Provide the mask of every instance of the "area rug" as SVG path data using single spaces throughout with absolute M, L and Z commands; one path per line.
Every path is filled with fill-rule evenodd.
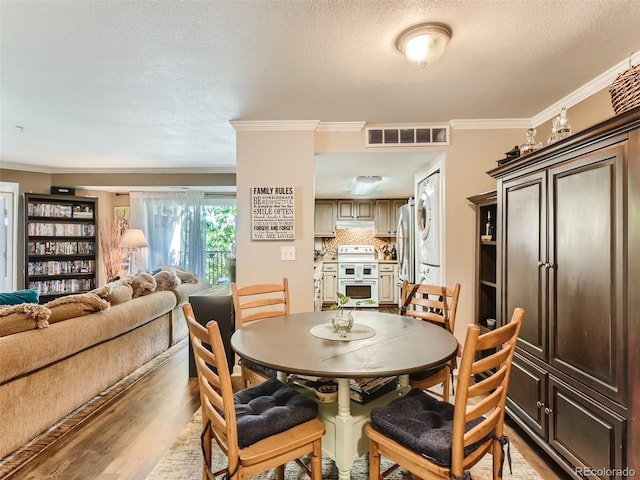
M 196 480 L 201 478 L 202 472 L 202 456 L 200 444 L 200 435 L 202 428 L 200 409 L 193 417 L 190 422 L 147 478 L 147 480 Z M 533 470 L 517 450 L 511 444 L 512 473 L 509 472 L 509 468 L 505 460 L 503 479 L 542 480 L 540 476 Z M 472 480 L 490 480 L 492 476 L 491 456 L 488 455 L 471 470 Z M 364 456 L 356 460 L 351 472 L 351 480 L 368 480 L 368 458 Z M 290 462 L 285 468 L 285 480 L 302 480 L 308 478 L 294 462 Z M 333 480 L 338 478 L 338 472 L 333 461 L 325 457 L 323 461 L 323 479 Z M 226 467 L 226 457 L 219 449 L 214 448 L 213 458 L 214 470 Z M 275 469 L 254 477 L 260 480 L 272 480 L 276 479 Z M 387 478 L 394 480 L 405 480 L 412 477 L 397 470 Z M 382 465 L 390 465 L 383 457 Z

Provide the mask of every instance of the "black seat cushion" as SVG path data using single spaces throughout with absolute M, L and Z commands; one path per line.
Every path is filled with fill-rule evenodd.
M 317 417 L 318 411 L 318 405 L 313 399 L 300 393 L 294 389 L 273 378 L 259 385 L 242 390 L 234 394 L 239 446 L 244 448 L 264 438 L 283 431 Z
M 241 359 L 243 365 L 247 368 L 260 372 L 270 377 L 276 377 L 277 371 L 268 367 L 259 364 L 247 359 Z
M 438 400 L 419 389 L 413 389 L 406 395 L 394 400 L 387 405 L 373 408 L 371 412 L 371 418 L 372 424 L 375 429 L 411 449 L 423 455 L 439 465 L 445 467 L 451 467 L 452 428 L 454 408 L 452 404 Z M 483 439 L 466 448 L 463 454 L 466 456 L 481 445 L 483 441 L 492 436 L 491 434 Z M 468 431 L 483 420 L 482 417 L 468 422 L 464 431 Z
M 409 376 L 410 380 L 422 380 L 431 376 L 446 368 L 449 369 L 448 365 L 439 365 L 428 370 L 417 372 L 411 373 Z

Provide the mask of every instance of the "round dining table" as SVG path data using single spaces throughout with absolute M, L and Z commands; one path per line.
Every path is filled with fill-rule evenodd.
M 456 355 L 458 347 L 457 339 L 442 327 L 410 317 L 362 309 L 353 312 L 354 324 L 352 331 L 343 338 L 333 331 L 331 321 L 335 311 L 321 311 L 289 314 L 246 323 L 231 336 L 231 347 L 239 356 L 279 371 L 280 380 L 286 381 L 287 373 L 335 379 L 338 385 L 338 405 L 319 404 L 319 414 L 328 428 L 323 441 L 323 452 L 335 461 L 341 479 L 348 480 L 354 460 L 368 451 L 368 441 L 364 434 L 364 427 L 369 418 L 370 409 L 377 401 L 361 405 L 351 401 L 350 378 L 399 376 L 399 389 L 377 400 L 384 402 L 409 391 L 409 374 L 442 365 Z

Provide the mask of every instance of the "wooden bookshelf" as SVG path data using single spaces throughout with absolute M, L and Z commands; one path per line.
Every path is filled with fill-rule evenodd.
M 41 302 L 45 302 L 59 296 L 90 291 L 97 287 L 97 267 L 98 253 L 97 230 L 97 198 L 26 193 L 24 197 L 25 225 L 25 269 L 25 288 L 39 290 Z

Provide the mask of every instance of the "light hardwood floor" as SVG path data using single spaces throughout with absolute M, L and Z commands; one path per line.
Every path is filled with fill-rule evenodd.
M 185 346 L 116 399 L 34 459 L 24 468 L 6 479 L 11 480 L 144 480 L 186 425 L 199 406 L 197 379 L 188 378 L 188 348 Z M 548 464 L 533 445 L 523 439 L 519 432 L 509 427 L 508 435 L 513 443 L 545 480 L 559 480 L 565 478 L 564 474 Z

